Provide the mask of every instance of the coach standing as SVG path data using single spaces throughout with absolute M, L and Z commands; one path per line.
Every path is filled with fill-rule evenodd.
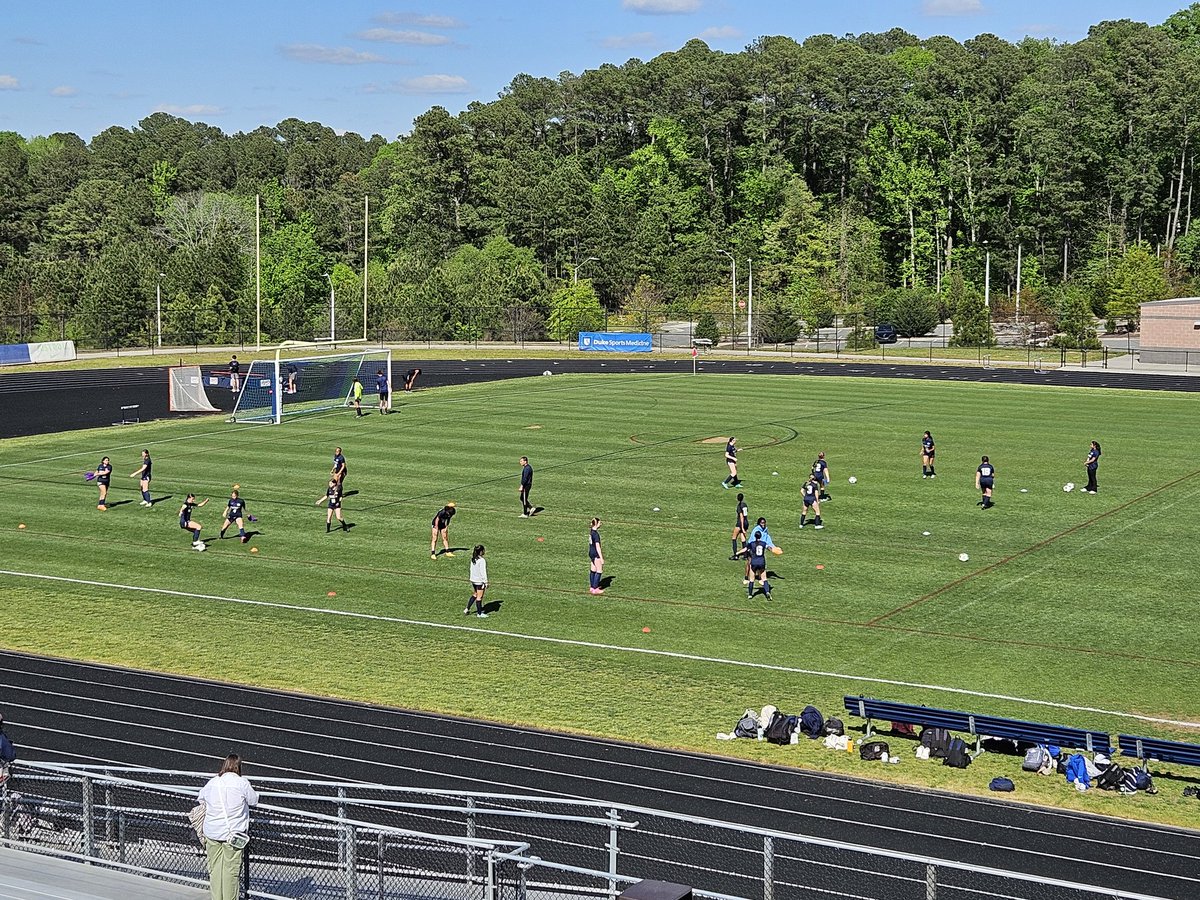
M 532 516 L 536 509 L 530 502 L 529 498 L 533 483 L 534 471 L 527 458 L 523 455 L 520 459 L 521 468 L 519 494 L 523 510 L 520 517 L 525 518 Z

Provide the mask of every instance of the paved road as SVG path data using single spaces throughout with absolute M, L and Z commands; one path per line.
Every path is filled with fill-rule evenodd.
M 1175 898 L 1200 897 L 1200 837 L 1198 833 L 857 780 L 688 753 L 653 750 L 615 742 L 87 664 L 0 651 L 0 701 L 13 736 L 26 758 L 206 770 L 233 748 L 244 754 L 257 774 L 367 781 L 393 785 L 544 794 L 565 798 L 605 800 L 894 849 Z M 1029 895 L 1045 900 L 1054 894 L 1043 891 Z

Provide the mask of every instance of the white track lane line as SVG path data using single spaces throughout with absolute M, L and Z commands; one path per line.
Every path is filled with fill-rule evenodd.
M 110 589 L 269 608 L 318 615 L 326 615 L 441 630 L 482 634 L 498 637 L 615 652 L 660 657 L 856 682 L 911 688 L 1108 716 L 1188 728 L 1200 728 L 1200 723 L 1101 708 L 980 691 L 963 688 L 770 664 L 652 649 L 504 631 L 496 629 L 419 620 L 342 610 L 206 594 L 0 569 L 0 575 Z

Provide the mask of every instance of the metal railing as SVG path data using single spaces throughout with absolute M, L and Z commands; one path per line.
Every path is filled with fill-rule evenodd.
M 253 779 L 264 802 L 254 810 L 248 870 L 249 897 L 387 898 L 418 895 L 456 900 L 523 900 L 544 895 L 614 898 L 626 884 L 648 878 L 694 885 L 697 896 L 721 900 L 777 900 L 804 895 L 890 900 L 953 900 L 988 897 L 1022 900 L 1154 900 L 1158 898 L 907 853 L 618 804 L 528 796 L 274 778 Z M 0 844 L 36 848 L 192 883 L 204 883 L 203 854 L 184 816 L 208 775 L 186 772 L 25 763 L 11 781 L 15 789 L 3 794 Z M 1188 887 L 1200 895 L 1200 878 Z

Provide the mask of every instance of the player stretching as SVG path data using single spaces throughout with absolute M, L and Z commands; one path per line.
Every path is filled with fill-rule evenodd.
M 590 565 L 589 578 L 590 582 L 589 593 L 595 595 L 603 594 L 605 590 L 601 587 L 603 575 L 604 561 L 599 530 L 601 526 L 601 519 L 597 517 L 591 519 L 588 543 L 588 553 Z
M 205 506 L 209 502 L 209 498 L 197 503 L 194 493 L 189 493 L 179 512 L 179 522 L 180 528 L 188 532 L 194 549 L 202 552 L 207 549 L 205 544 L 200 537 L 202 527 L 200 523 L 192 521 L 191 517 L 195 509 Z
M 343 532 L 348 532 L 348 526 L 344 519 L 341 506 L 342 492 L 339 482 L 335 479 L 331 478 L 325 494 L 319 498 L 314 505 L 319 505 L 323 502 L 328 501 L 326 525 L 326 533 L 330 532 L 332 519 L 335 515 Z
M 456 502 L 450 501 L 436 513 L 431 522 L 431 528 L 432 532 L 431 541 L 430 558 L 435 560 L 439 557 L 436 548 L 437 541 L 440 536 L 443 546 L 442 555 L 453 558 L 455 554 L 450 550 L 448 539 L 448 527 L 456 511 Z
M 737 456 L 736 437 L 731 436 L 728 440 L 725 452 L 725 457 L 729 470 L 729 474 L 722 484 L 723 488 L 727 489 L 731 486 L 737 487 L 741 487 L 742 483 L 738 477 L 737 468 Z
M 244 500 L 240 498 L 239 491 L 235 488 L 231 493 L 219 533 L 219 539 L 223 539 L 226 531 L 233 522 L 238 525 L 240 541 L 244 544 L 249 540 L 244 528 L 244 517 L 246 513 L 246 505 Z
M 376 371 L 376 386 L 379 398 L 379 410 L 381 415 L 386 415 L 390 409 L 389 390 L 389 385 L 388 380 L 382 369 Z
M 813 464 L 812 471 L 821 486 L 819 498 L 821 500 L 828 501 L 832 499 L 828 491 L 828 486 L 830 482 L 830 474 L 828 465 L 826 461 L 824 452 L 819 452 L 817 460 Z
M 985 509 L 994 506 L 992 499 L 995 471 L 987 455 L 983 455 L 977 471 L 976 478 L 976 488 L 982 492 L 982 499 L 976 504 Z
M 935 444 L 930 432 L 928 430 L 924 432 L 921 443 L 921 452 L 922 470 L 923 478 L 935 478 Z
M 330 474 L 332 479 L 336 481 L 339 487 L 342 488 L 347 472 L 346 460 L 343 454 L 341 446 L 335 448 L 335 453 L 333 459 L 333 466 Z
M 815 529 L 823 529 L 823 525 L 820 510 L 820 502 L 821 484 L 815 472 L 814 472 L 802 487 L 802 496 L 803 508 L 799 525 L 800 529 L 806 527 L 806 519 L 810 509 L 814 516 L 813 524 Z
M 421 369 L 419 368 L 412 368 L 406 372 L 403 388 L 405 393 L 411 393 L 414 389 L 417 378 L 421 373 Z
M 107 498 L 113 467 L 108 456 L 104 456 L 94 472 L 99 491 L 99 496 L 97 509 L 103 511 L 107 509 Z
M 148 508 L 152 507 L 153 503 L 150 493 L 150 486 L 152 475 L 152 461 L 148 449 L 142 449 L 142 464 L 140 468 L 129 476 L 133 478 L 139 478 L 139 483 L 142 496 L 141 506 Z
M 743 542 L 747 539 L 749 523 L 747 505 L 744 500 L 744 494 L 739 492 L 737 496 L 737 502 L 735 524 L 731 535 L 732 545 L 730 560 L 734 561 L 739 559 L 739 551 Z

